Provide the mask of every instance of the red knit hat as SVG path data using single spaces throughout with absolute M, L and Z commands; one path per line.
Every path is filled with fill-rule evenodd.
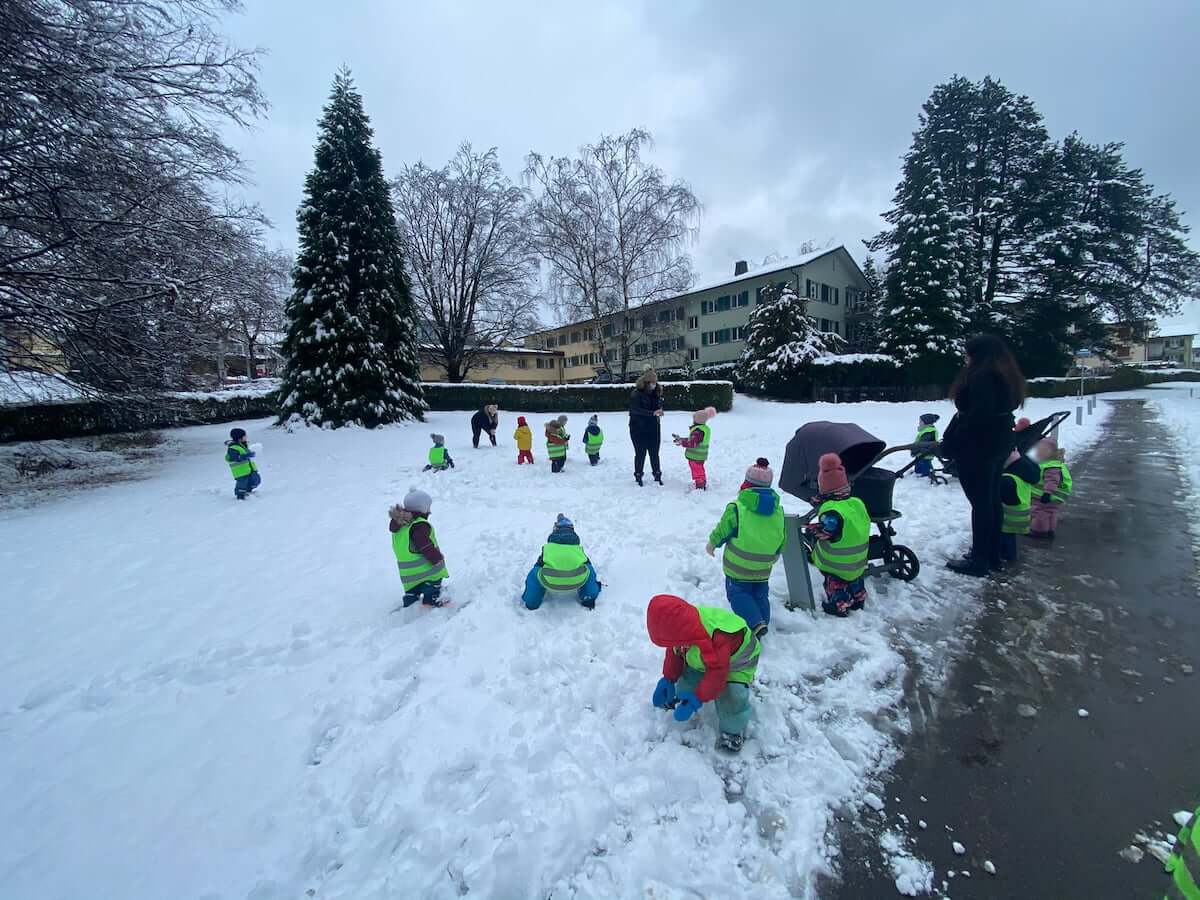
M 519 426 L 527 426 L 526 418 L 523 416 L 518 416 L 517 422 Z
M 828 453 L 821 456 L 819 460 L 818 485 L 821 494 L 833 494 L 848 491 L 849 483 L 846 471 L 840 457 L 834 453 Z
M 1016 421 L 1014 427 L 1014 431 L 1021 431 L 1031 426 L 1031 420 L 1025 416 Z

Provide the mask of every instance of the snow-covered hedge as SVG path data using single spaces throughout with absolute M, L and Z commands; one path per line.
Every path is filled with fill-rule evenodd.
M 1130 367 L 1120 368 L 1102 376 L 1086 376 L 1083 380 L 1083 390 L 1085 394 L 1091 394 L 1136 389 L 1157 383 L 1171 381 L 1200 381 L 1200 371 L 1168 372 L 1155 372 Z M 1065 397 L 1078 395 L 1080 390 L 1080 377 L 1062 378 L 1035 378 L 1028 381 L 1029 395 L 1035 397 Z
M 628 409 L 632 387 L 628 384 L 527 386 L 513 385 L 429 383 L 424 385 L 426 401 L 432 410 L 440 411 L 476 409 L 493 402 L 502 408 L 532 412 L 610 412 Z M 733 383 L 726 381 L 660 381 L 664 391 L 664 402 L 668 410 L 693 410 L 712 405 L 720 411 L 730 410 L 733 402 Z

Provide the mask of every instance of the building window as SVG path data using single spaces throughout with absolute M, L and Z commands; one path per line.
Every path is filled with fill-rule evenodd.
M 479 356 L 473 365 L 477 368 L 489 368 L 489 359 L 485 356 Z
M 667 323 L 672 320 L 673 310 L 668 309 L 660 310 L 657 316 L 657 321 L 660 323 Z
M 690 330 L 696 330 L 699 326 L 699 316 L 692 316 L 687 318 L 687 328 Z
M 523 357 L 519 357 L 516 361 L 516 367 L 519 369 L 528 369 L 528 359 Z
M 681 320 L 685 319 L 686 315 L 686 308 L 681 306 L 675 310 L 675 320 Z
M 555 368 L 555 361 L 553 358 L 549 359 L 538 358 L 536 361 L 536 367 L 539 369 L 551 369 Z
M 581 334 L 579 331 L 571 332 L 570 339 L 570 343 L 574 344 L 580 342 L 581 338 Z
M 604 359 L 606 363 L 613 362 L 616 358 L 616 351 L 612 349 L 604 350 Z
M 633 351 L 635 357 L 643 357 L 647 355 L 648 348 L 645 343 L 639 343 L 634 346 Z
M 832 319 L 831 323 L 832 327 L 832 331 L 836 334 L 840 334 L 840 326 L 838 321 Z
M 839 290 L 836 286 L 833 289 L 833 305 L 839 305 L 840 300 L 839 295 Z
M 615 333 L 615 324 L 610 323 L 603 326 L 602 333 L 605 338 L 609 338 L 614 337 Z
M 688 361 L 694 361 L 699 359 L 699 348 L 692 347 L 688 349 Z
M 713 301 L 709 300 L 704 300 L 701 304 L 701 315 L 707 315 L 715 312 L 715 305 Z
M 822 332 L 828 332 L 831 330 L 830 325 L 830 320 L 825 318 L 821 318 L 819 327 Z
M 740 340 L 744 339 L 745 329 L 744 327 L 737 328 L 728 328 L 702 333 L 702 346 L 708 346 L 728 343 L 734 340 Z
M 820 302 L 828 304 L 832 302 L 831 295 L 830 286 L 825 284 L 820 284 Z
M 739 326 L 731 330 L 733 331 L 732 340 L 738 341 L 742 341 L 746 339 L 747 330 L 747 326 Z
M 743 291 L 736 295 L 737 307 L 744 307 L 749 305 L 749 291 Z
M 805 295 L 807 299 L 817 299 L 818 289 L 818 284 L 810 279 L 806 279 L 806 288 Z

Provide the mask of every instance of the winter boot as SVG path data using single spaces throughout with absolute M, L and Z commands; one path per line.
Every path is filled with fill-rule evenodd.
M 643 486 L 643 475 L 635 475 L 635 480 L 638 486 Z
M 826 614 L 842 618 L 848 617 L 850 609 L 850 605 L 849 601 L 836 601 L 827 597 L 822 603 L 822 609 Z
M 732 753 L 739 753 L 743 747 L 744 741 L 744 735 L 733 733 L 721 732 L 718 744 L 719 748 Z
M 765 622 L 761 622 L 753 628 L 753 633 L 756 639 L 760 640 L 768 634 L 769 628 Z
M 580 601 L 581 606 L 586 609 L 590 610 L 594 610 L 595 606 L 595 599 L 586 599 Z
M 659 473 L 654 475 L 654 481 L 660 485 L 664 485 L 663 484 L 661 473 Z

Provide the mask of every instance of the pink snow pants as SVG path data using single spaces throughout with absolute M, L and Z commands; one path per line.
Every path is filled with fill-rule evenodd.
M 695 485 L 700 486 L 706 485 L 706 475 L 704 461 L 692 460 L 687 460 L 693 481 Z
M 1056 530 L 1059 503 L 1044 503 L 1040 500 L 1034 500 L 1032 504 L 1030 527 L 1031 532 L 1044 533 Z

